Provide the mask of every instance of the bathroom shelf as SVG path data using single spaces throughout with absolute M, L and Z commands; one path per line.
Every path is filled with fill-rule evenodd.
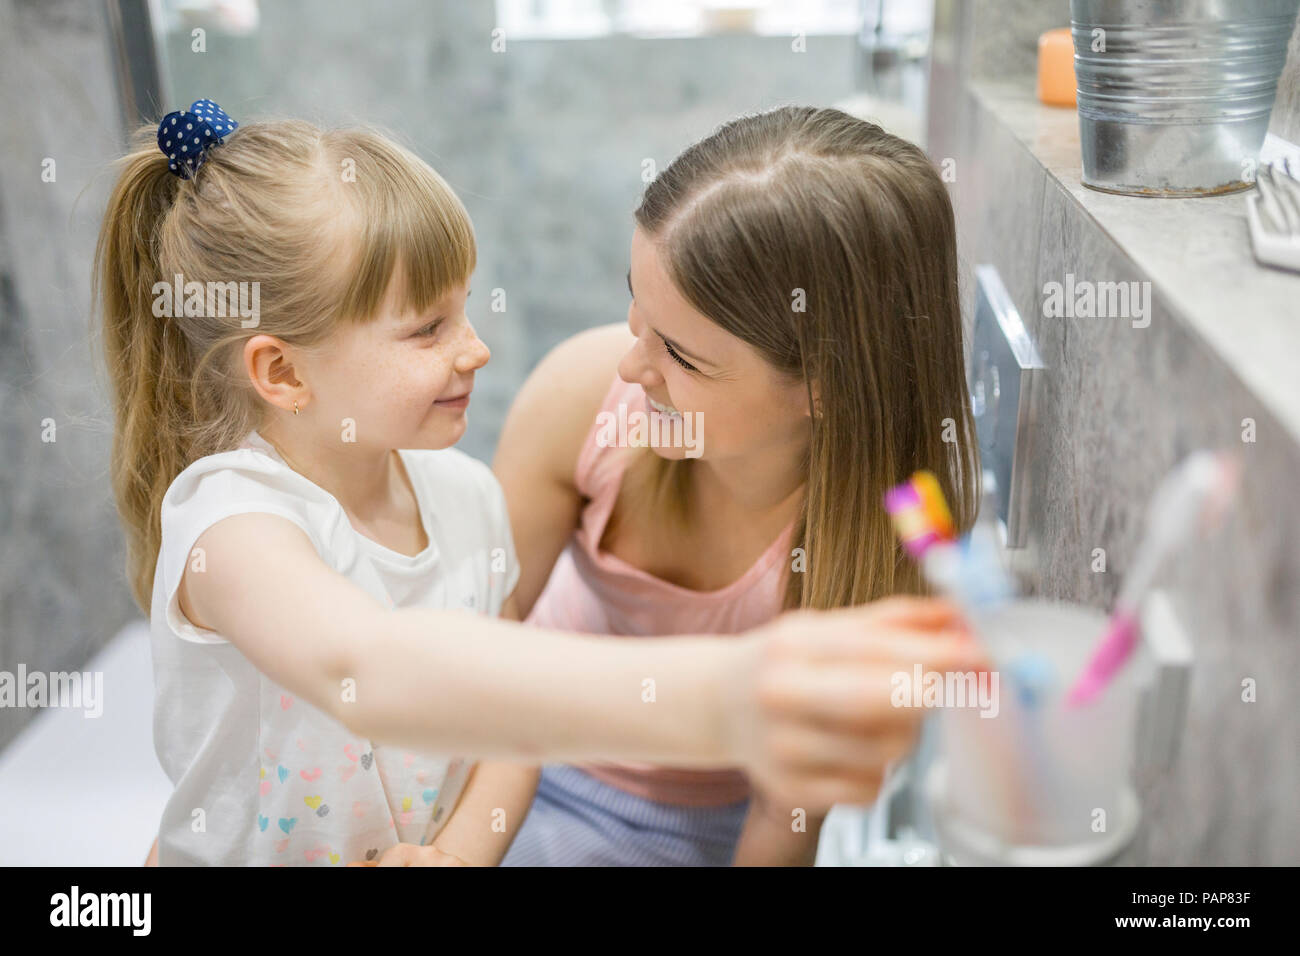
M 1247 199 L 1254 190 L 1223 196 L 1176 199 L 1121 196 L 1096 191 L 1082 186 L 1078 118 L 1074 109 L 1045 106 L 1037 100 L 1031 83 L 1022 80 L 973 80 L 969 87 L 974 100 L 1009 131 L 1133 263 L 1140 278 L 1148 280 L 1174 313 L 1219 357 L 1290 433 L 1293 439 L 1300 442 L 1300 274 L 1263 266 L 1254 259 L 1248 234 Z M 1269 149 L 1287 148 L 1288 144 L 1271 136 Z

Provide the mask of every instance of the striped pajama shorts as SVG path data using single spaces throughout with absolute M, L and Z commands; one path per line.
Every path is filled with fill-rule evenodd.
M 685 807 L 650 801 L 615 788 L 576 768 L 564 765 L 544 766 L 534 801 L 501 866 L 729 866 L 747 814 L 750 800 L 719 807 Z

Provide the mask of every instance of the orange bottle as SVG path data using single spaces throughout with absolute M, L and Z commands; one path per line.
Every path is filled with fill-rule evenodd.
M 1076 103 L 1076 82 L 1074 68 L 1074 50 L 1070 27 L 1048 30 L 1039 37 L 1037 95 L 1041 102 L 1048 105 L 1074 107 Z

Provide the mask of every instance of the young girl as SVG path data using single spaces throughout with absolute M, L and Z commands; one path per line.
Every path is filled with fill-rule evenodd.
M 494 864 L 500 860 L 532 797 L 537 759 L 640 759 L 698 766 L 741 764 L 772 790 L 817 806 L 870 799 L 894 750 L 873 743 L 915 732 L 918 714 L 888 705 L 888 675 L 919 663 L 931 669 L 966 666 L 972 656 L 950 609 L 935 602 L 890 602 L 853 612 L 788 617 L 737 641 L 690 637 L 621 643 L 518 627 L 513 591 L 519 576 L 502 491 L 485 467 L 449 447 L 463 434 L 474 373 L 489 357 L 464 314 L 476 249 L 465 209 L 440 177 L 406 150 L 366 130 L 326 131 L 295 121 L 238 126 L 203 99 L 147 131 L 151 144 L 127 155 L 100 234 L 95 267 L 116 411 L 113 474 L 136 600 L 150 613 L 156 679 L 155 748 L 176 788 L 164 811 L 157 848 L 159 864 L 340 864 L 358 861 Z M 659 703 L 650 714 L 641 695 L 647 676 L 657 681 Z M 451 753 L 506 758 L 476 765 Z

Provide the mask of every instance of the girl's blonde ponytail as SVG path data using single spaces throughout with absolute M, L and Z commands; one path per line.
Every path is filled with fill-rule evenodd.
M 154 566 L 144 555 L 156 557 L 160 540 L 160 504 L 169 484 L 187 464 L 185 421 L 193 419 L 188 400 L 193 361 L 184 337 L 169 329 L 170 318 L 153 316 L 153 286 L 163 275 L 157 261 L 158 232 L 181 183 L 168 169 L 168 160 L 156 147 L 136 149 L 124 161 L 124 171 L 113 191 L 96 246 L 94 278 L 95 298 L 102 304 L 104 348 L 111 375 L 115 426 L 111 457 L 111 476 L 119 512 L 128 531 L 128 563 L 131 589 L 137 603 L 148 614 Z

